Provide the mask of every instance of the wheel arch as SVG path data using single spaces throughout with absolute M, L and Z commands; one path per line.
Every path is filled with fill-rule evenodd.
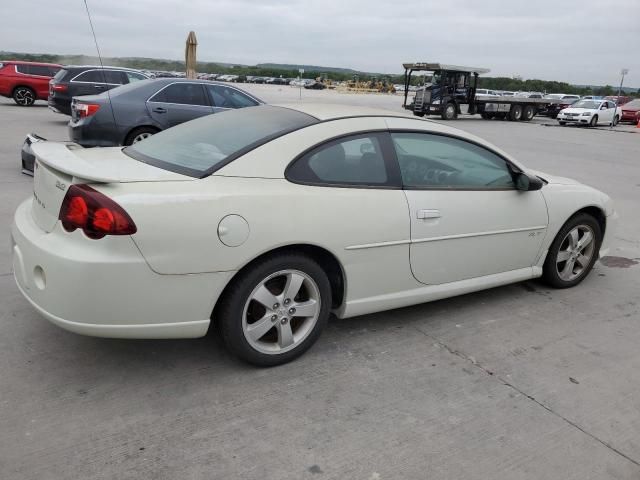
M 149 123 L 144 123 L 146 124 L 137 125 L 129 129 L 125 134 L 122 139 L 121 145 L 125 145 L 127 140 L 132 133 L 137 130 L 143 128 L 147 128 L 154 129 L 157 133 L 163 130 L 156 125 Z
M 238 276 L 266 257 L 283 253 L 301 253 L 315 260 L 327 275 L 331 286 L 332 298 L 332 308 L 337 308 L 343 303 L 346 289 L 346 275 L 342 264 L 334 254 L 325 248 L 316 245 L 304 243 L 299 243 L 281 246 L 262 253 L 252 259 L 239 269 L 228 282 L 216 301 L 212 313 L 211 319 L 215 324 L 217 316 L 216 312 L 222 300 Z
M 36 94 L 37 97 L 37 92 L 35 88 L 27 84 L 17 83 L 19 84 L 14 85 L 11 91 L 11 95 L 13 96 L 15 92 L 18 88 L 26 88 L 30 90 Z
M 604 237 L 605 232 L 606 228 L 606 215 L 602 208 L 598 206 L 594 205 L 590 205 L 582 208 L 573 213 L 570 218 L 572 218 L 578 214 L 582 213 L 586 213 L 594 217 L 597 221 L 601 229 L 602 236 Z

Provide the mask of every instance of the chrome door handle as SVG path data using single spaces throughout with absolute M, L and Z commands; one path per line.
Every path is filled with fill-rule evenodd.
M 420 219 L 431 219 L 440 218 L 441 216 L 440 211 L 436 209 L 420 209 L 422 210 L 417 210 L 417 218 Z

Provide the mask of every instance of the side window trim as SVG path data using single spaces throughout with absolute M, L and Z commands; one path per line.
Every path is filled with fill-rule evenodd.
M 154 93 L 147 99 L 145 103 L 156 103 L 168 105 L 178 105 L 183 106 L 185 105 L 194 107 L 211 108 L 213 103 L 209 97 L 209 92 L 205 89 L 203 84 L 198 82 L 173 82 L 164 86 L 159 90 Z M 195 84 L 200 86 L 203 91 L 204 99 L 209 102 L 209 105 L 199 105 L 184 103 L 177 103 L 154 100 L 154 98 L 164 90 L 170 86 L 174 85 L 177 84 Z
M 433 186 L 415 186 L 405 185 L 400 172 L 400 163 L 398 159 L 395 147 L 391 138 L 391 134 L 398 133 L 410 133 L 423 134 L 451 138 L 471 144 L 479 148 L 483 149 L 499 158 L 505 162 L 507 168 L 511 174 L 520 173 L 521 169 L 515 165 L 507 158 L 497 152 L 471 140 L 458 136 L 445 133 L 411 129 L 389 129 L 389 137 L 392 144 L 392 154 L 399 173 L 403 191 L 404 190 L 446 191 L 507 191 L 516 190 L 515 186 L 513 187 L 493 187 L 489 186 L 481 187 L 464 187 L 466 186 L 457 187 L 441 186 L 443 187 Z
M 322 187 L 333 188 L 350 188 L 392 190 L 402 190 L 402 181 L 399 167 L 391 138 L 387 129 L 374 129 L 337 135 L 321 141 L 306 149 L 295 157 L 287 166 L 284 173 L 285 179 L 290 182 L 296 184 Z M 334 183 L 323 181 L 306 181 L 291 178 L 289 174 L 290 170 L 293 165 L 307 157 L 308 154 L 322 147 L 328 147 L 343 140 L 353 137 L 354 139 L 363 136 L 372 136 L 377 138 L 379 142 L 387 176 L 387 182 L 383 184 L 349 183 Z
M 86 73 L 96 71 L 103 71 L 106 73 L 107 71 L 112 72 L 120 72 L 120 70 L 102 69 L 88 69 L 75 75 L 70 81 L 71 82 L 76 83 L 93 84 L 116 85 L 120 85 L 122 84 L 118 84 L 101 81 L 100 82 L 76 80 L 76 78 L 77 78 Z

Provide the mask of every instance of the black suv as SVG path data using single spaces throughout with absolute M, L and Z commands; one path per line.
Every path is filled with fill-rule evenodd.
M 71 99 L 76 96 L 97 94 L 114 88 L 118 86 L 150 78 L 145 74 L 136 70 L 114 67 L 86 66 L 64 66 L 49 83 L 49 89 L 48 104 L 49 108 L 56 112 L 71 115 Z

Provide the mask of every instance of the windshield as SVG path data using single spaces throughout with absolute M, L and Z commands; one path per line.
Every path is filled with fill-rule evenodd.
M 598 109 L 599 107 L 601 102 L 599 101 L 587 100 L 582 100 L 577 102 L 572 105 L 573 108 Z
M 125 148 L 122 152 L 137 160 L 164 169 L 199 178 L 205 177 L 241 155 L 275 138 L 290 132 L 318 122 L 314 117 L 297 111 L 281 107 L 267 106 L 256 106 L 213 114 L 176 126 Z

